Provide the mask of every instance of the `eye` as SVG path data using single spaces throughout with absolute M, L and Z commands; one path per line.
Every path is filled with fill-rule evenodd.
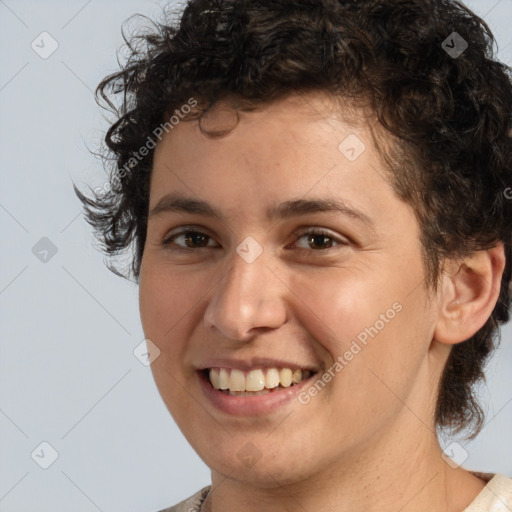
M 187 229 L 177 233 L 175 233 L 168 237 L 163 241 L 163 245 L 168 247 L 173 245 L 183 249 L 190 249 L 210 247 L 218 247 L 210 236 L 202 232 L 190 229 Z
M 201 231 L 188 228 L 172 234 L 161 243 L 167 248 L 179 250 L 184 250 L 219 247 L 211 236 Z M 298 234 L 294 246 L 304 250 L 325 251 L 340 246 L 344 246 L 348 245 L 348 241 L 338 237 L 327 231 L 313 228 Z
M 348 242 L 341 239 L 324 230 L 318 229 L 311 229 L 301 234 L 299 233 L 297 246 L 302 249 L 312 249 L 316 251 L 330 249 L 334 247 L 348 245 Z M 302 245 L 298 242 L 303 239 Z

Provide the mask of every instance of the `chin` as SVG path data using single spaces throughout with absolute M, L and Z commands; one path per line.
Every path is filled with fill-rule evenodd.
M 197 452 L 210 469 L 226 478 L 232 479 L 242 484 L 265 489 L 272 489 L 295 484 L 307 479 L 319 471 L 321 465 L 319 461 L 315 464 L 312 452 L 316 451 L 311 448 L 307 451 L 299 448 L 287 447 L 281 442 L 269 447 L 269 442 L 267 437 L 267 448 L 264 444 L 264 440 L 268 433 L 260 436 L 247 436 L 247 441 L 230 437 L 224 445 L 217 445 L 219 449 L 212 453 L 211 451 L 213 443 L 197 448 Z

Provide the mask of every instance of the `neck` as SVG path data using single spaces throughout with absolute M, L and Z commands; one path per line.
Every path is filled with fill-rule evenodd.
M 228 510 L 260 511 L 263 507 L 266 512 L 277 512 L 303 510 L 324 510 L 330 512 L 427 512 L 460 512 L 468 506 L 485 486 L 484 482 L 463 469 L 452 469 L 441 457 L 442 452 L 436 436 L 426 426 L 424 436 L 418 440 L 418 435 L 404 436 L 402 432 L 395 432 L 401 442 L 393 443 L 381 434 L 372 448 L 351 456 L 331 467 L 300 481 L 282 485 L 255 486 L 252 481 L 238 481 L 231 474 L 226 477 L 216 472 L 212 471 L 212 490 L 202 510 L 206 512 L 220 512 Z

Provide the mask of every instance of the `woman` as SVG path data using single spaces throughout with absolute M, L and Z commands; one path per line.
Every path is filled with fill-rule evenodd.
M 135 244 L 131 269 L 140 286 L 140 310 L 156 384 L 177 425 L 212 472 L 212 484 L 169 511 L 304 510 L 357 511 L 492 511 L 512 509 L 512 481 L 504 475 L 474 473 L 462 467 L 468 455 L 458 442 L 442 451 L 437 429 L 478 433 L 484 417 L 472 391 L 492 350 L 498 325 L 508 320 L 512 258 L 510 233 L 512 206 L 506 192 L 512 185 L 512 141 L 509 130 L 512 89 L 507 67 L 491 59 L 492 36 L 485 23 L 459 3 L 445 0 L 309 1 L 189 1 L 177 24 L 164 22 L 131 43 L 131 56 L 121 71 L 105 79 L 98 88 L 104 98 L 121 94 L 122 104 L 105 140 L 116 161 L 109 185 L 89 199 L 76 190 L 108 253 L 114 254 Z

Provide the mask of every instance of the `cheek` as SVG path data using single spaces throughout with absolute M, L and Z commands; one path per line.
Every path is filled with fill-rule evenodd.
M 193 312 L 194 308 L 200 305 L 201 299 L 205 292 L 203 282 L 199 276 L 191 276 L 190 272 L 180 272 L 179 268 L 168 269 L 163 265 L 146 260 L 141 267 L 139 290 L 139 301 L 142 324 L 147 335 L 152 334 L 160 338 L 168 332 L 182 320 L 186 318 L 187 314 Z
M 388 316 L 393 318 L 397 313 L 392 309 L 394 301 L 391 294 L 381 292 L 387 287 L 376 286 L 375 280 L 361 271 L 357 272 L 345 269 L 332 269 L 328 271 L 317 272 L 313 274 L 294 274 L 290 279 L 290 288 L 297 299 L 292 307 L 294 315 L 302 325 L 316 340 L 328 349 L 333 357 L 343 353 L 350 348 L 351 342 L 359 338 L 363 342 L 368 333 L 364 330 L 378 322 L 382 331 L 380 316 L 390 310 Z
M 195 378 L 195 373 L 183 364 L 187 357 L 188 341 L 191 337 L 192 330 L 198 325 L 198 309 L 201 305 L 201 298 L 204 294 L 204 286 L 201 286 L 202 279 L 194 279 L 177 269 L 171 272 L 162 265 L 147 258 L 142 264 L 139 285 L 139 303 L 141 319 L 145 337 L 150 339 L 159 348 L 160 353 L 151 366 L 153 377 L 160 394 L 170 413 L 182 430 L 190 432 L 189 417 L 201 418 L 204 423 L 204 410 L 198 406 L 197 390 L 190 386 L 190 379 Z
M 158 364 L 170 370 L 176 368 L 184 355 L 194 322 L 197 323 L 197 316 L 201 306 L 201 300 L 205 293 L 203 281 L 197 277 L 193 278 L 188 274 L 175 269 L 171 272 L 158 265 L 152 265 L 150 261 L 145 261 L 141 268 L 139 287 L 139 304 L 141 320 L 145 336 L 158 346 L 160 353 Z
M 336 402 L 347 409 L 354 409 L 354 403 L 364 403 L 376 410 L 382 409 L 392 396 L 388 389 L 379 383 L 379 376 L 393 389 L 405 389 L 417 372 L 429 342 L 430 331 L 426 320 L 427 312 L 421 288 L 411 294 L 410 276 L 383 272 L 371 275 L 344 270 L 322 274 L 318 273 L 314 276 L 296 275 L 290 281 L 294 296 L 298 298 L 293 306 L 293 315 L 310 336 L 328 352 L 327 360 L 332 361 L 324 374 L 328 382 L 332 382 L 331 391 L 336 394 Z

